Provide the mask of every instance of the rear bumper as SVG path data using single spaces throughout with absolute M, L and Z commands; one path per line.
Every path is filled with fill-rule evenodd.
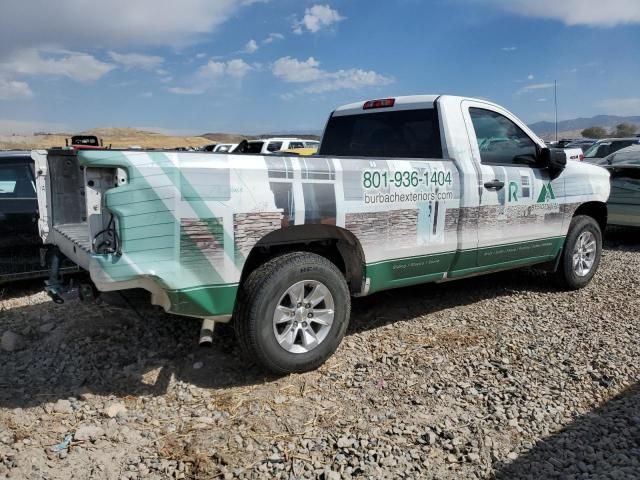
M 213 319 L 217 322 L 228 322 L 233 312 L 238 288 L 238 284 L 218 285 L 207 285 L 178 289 L 171 288 L 170 282 L 166 279 L 143 273 L 132 276 L 125 280 L 113 279 L 102 266 L 106 262 L 127 262 L 126 255 L 116 257 L 110 256 L 91 256 L 89 270 L 91 278 L 98 290 L 105 292 L 141 288 L 151 293 L 151 304 L 160 306 L 167 312 L 173 314 L 192 317 Z

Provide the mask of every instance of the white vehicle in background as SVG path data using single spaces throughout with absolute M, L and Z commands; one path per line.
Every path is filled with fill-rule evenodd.
M 565 153 L 567 157 L 567 160 L 582 161 L 584 160 L 584 154 L 582 148 L 564 148 Z
M 213 152 L 222 153 L 229 153 L 234 151 L 234 149 L 239 145 L 236 143 L 234 144 L 218 144 L 213 150 Z
M 252 140 L 248 142 L 248 150 L 244 153 L 259 154 L 269 154 L 278 151 L 301 148 L 305 148 L 305 140 L 297 138 L 265 138 L 267 139 Z

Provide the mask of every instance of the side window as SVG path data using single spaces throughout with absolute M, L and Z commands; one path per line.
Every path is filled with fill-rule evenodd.
M 267 146 L 267 150 L 270 152 L 272 152 L 279 151 L 282 147 L 282 142 L 270 142 Z
M 291 149 L 304 148 L 304 144 L 301 142 L 290 142 L 289 147 L 287 148 Z
M 34 181 L 28 165 L 17 165 L 0 165 L 0 199 L 9 199 L 13 198 L 32 199 L 36 199 L 36 193 Z
M 470 114 L 474 128 L 481 158 L 482 164 L 519 165 L 530 165 L 536 162 L 537 151 L 536 144 L 514 123 L 504 116 L 492 111 L 476 108 L 469 108 Z

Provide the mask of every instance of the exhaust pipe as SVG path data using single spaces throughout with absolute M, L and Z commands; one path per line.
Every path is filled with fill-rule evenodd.
M 211 319 L 203 319 L 200 333 L 199 346 L 211 346 L 213 342 L 213 334 L 215 326 L 215 321 Z

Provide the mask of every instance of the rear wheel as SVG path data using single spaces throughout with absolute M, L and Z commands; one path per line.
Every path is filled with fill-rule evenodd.
M 238 301 L 238 307 L 234 321 L 238 339 L 245 355 L 265 368 L 278 374 L 308 371 L 316 368 L 334 353 L 345 334 L 350 314 L 350 297 L 345 278 L 335 265 L 325 258 L 312 253 L 296 252 L 274 258 L 253 271 L 244 282 Z
M 591 216 L 579 215 L 572 219 L 556 275 L 557 281 L 561 287 L 569 289 L 578 289 L 587 285 L 591 280 L 597 270 L 600 262 L 602 250 L 602 234 L 599 224 Z

